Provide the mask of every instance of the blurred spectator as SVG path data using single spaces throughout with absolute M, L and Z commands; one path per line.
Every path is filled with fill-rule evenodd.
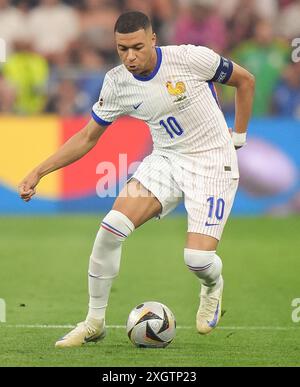
M 27 30 L 26 26 L 26 22 L 25 15 L 17 8 L 10 5 L 11 2 L 7 0 L 0 0 L 0 38 L 6 42 L 6 50 L 8 54 L 12 51 L 13 42 L 23 37 Z
M 239 0 L 224 0 L 218 4 L 220 12 L 225 18 L 227 20 L 231 19 L 235 17 L 240 19 L 240 13 L 243 13 L 245 6 L 246 8 L 246 12 L 249 6 L 259 18 L 273 20 L 277 17 L 278 13 L 278 7 L 277 0 L 249 0 L 242 2 Z
M 286 38 L 291 39 L 296 37 L 300 37 L 300 0 L 295 0 L 294 2 L 284 8 L 280 14 L 278 22 L 278 33 Z
M 173 42 L 176 44 L 184 44 L 205 45 L 221 53 L 225 51 L 228 44 L 228 37 L 225 22 L 218 13 L 216 5 L 216 0 L 190 0 L 190 6 L 187 10 L 187 12 L 180 13 L 179 17 L 174 27 L 175 31 L 174 32 Z
M 176 17 L 176 8 L 174 0 L 164 0 L 162 3 L 161 0 L 154 0 L 151 2 L 152 8 L 152 19 L 154 31 L 157 33 L 158 39 L 158 44 L 162 45 L 166 45 L 170 44 L 171 39 L 173 31 L 172 27 L 174 18 Z
M 82 42 L 99 50 L 103 53 L 110 56 L 110 59 L 116 56 L 113 30 L 116 21 L 120 13 L 115 2 L 104 0 L 84 0 L 83 10 L 79 14 L 81 32 L 80 37 Z
M 298 117 L 298 91 L 300 87 L 296 75 L 296 66 L 291 66 L 282 74 L 287 65 L 291 49 L 287 39 L 300 36 L 300 0 L 102 0 L 0 0 L 0 37 L 6 41 L 10 54 L 16 49 L 15 55 L 8 55 L 9 61 L 4 67 L 0 81 L 0 111 L 15 111 L 24 114 L 32 114 L 42 111 L 45 100 L 45 84 L 49 78 L 46 111 L 64 115 L 85 113 L 89 111 L 93 103 L 98 97 L 104 74 L 110 68 L 120 63 L 116 52 L 113 30 L 115 22 L 122 11 L 138 10 L 150 15 L 159 45 L 176 44 L 186 44 L 205 45 L 226 56 L 230 57 L 255 74 L 257 85 L 254 114 L 259 115 L 269 114 L 273 94 L 275 88 L 274 105 L 278 114 L 292 114 Z M 222 104 L 226 112 L 234 112 L 234 89 L 221 87 L 222 93 Z M 32 39 L 34 49 L 40 56 L 14 42 L 28 37 Z M 274 25 L 277 34 L 286 40 L 275 38 L 270 23 Z M 27 63 L 30 71 L 24 70 Z
M 27 41 L 20 41 L 15 44 L 16 48 L 16 52 L 8 57 L 7 61 L 3 64 L 2 72 L 4 79 L 16 89 L 16 99 L 13 110 L 18 113 L 23 114 L 33 114 L 42 112 L 44 108 L 46 97 L 46 88 L 49 74 L 48 63 L 42 56 L 32 51 L 31 43 Z
M 14 87 L 6 80 L 0 75 L 0 112 L 3 113 L 8 113 L 13 111 L 14 106 L 16 98 L 16 88 Z
M 219 11 L 223 18 L 224 17 L 226 21 L 227 20 L 232 18 L 237 7 L 239 2 L 239 0 L 224 0 L 218 4 L 219 8 Z
M 239 0 L 237 3 L 233 13 L 231 17 L 228 21 L 229 39 L 231 48 L 242 42 L 251 38 L 254 34 L 254 29 L 258 19 L 257 9 L 254 1 L 250 0 Z
M 173 32 L 172 26 L 175 15 L 175 2 L 172 0 L 163 0 L 165 1 L 157 0 L 148 1 L 146 0 L 124 0 L 123 10 L 126 11 L 136 10 L 147 14 L 151 19 L 152 23 L 154 32 L 157 34 L 158 44 L 163 45 L 169 44 L 172 32 Z
M 50 98 L 48 102 L 47 108 L 47 112 L 51 113 L 55 113 L 61 116 L 70 116 L 84 113 L 84 107 L 87 102 L 83 100 L 79 90 L 76 85 L 72 80 L 62 79 L 58 84 L 56 91 Z
M 82 106 L 84 112 L 89 112 L 93 104 L 98 100 L 100 92 L 107 69 L 105 65 L 104 58 L 95 51 L 92 47 L 84 46 L 81 50 L 79 56 L 79 75 L 77 80 L 77 84 L 79 89 L 82 96 L 82 100 L 86 100 L 85 106 Z
M 286 116 L 291 116 L 295 118 L 300 120 L 300 62 L 295 64 L 291 64 L 286 68 L 278 85 L 275 90 L 273 99 L 275 111 L 278 114 Z
M 287 6 L 293 3 L 295 0 L 278 0 L 280 9 L 282 9 Z
M 70 57 L 67 53 L 55 56 L 55 64 L 52 68 L 49 84 L 49 101 L 45 111 L 52 113 L 57 112 L 61 115 L 82 114 L 90 112 L 92 105 L 98 100 L 100 91 L 107 68 L 103 57 L 95 51 L 93 47 L 83 45 L 78 49 L 77 56 L 78 56 L 76 64 L 72 62 Z M 70 103 L 67 102 L 68 95 L 70 98 Z
M 79 33 L 79 23 L 77 14 L 74 9 L 59 2 L 59 0 L 41 0 L 39 5 L 31 10 L 28 19 L 28 26 L 31 40 L 32 40 L 34 49 L 45 56 L 50 56 L 66 49 L 70 43 L 78 37 Z
M 274 21 L 278 16 L 278 0 L 251 0 L 255 2 L 256 7 L 258 16 L 263 19 L 267 19 L 270 21 Z
M 270 112 L 273 91 L 282 72 L 289 60 L 290 54 L 290 50 L 288 45 L 285 41 L 274 38 L 273 33 L 272 26 L 269 21 L 261 20 L 256 23 L 254 35 L 253 39 L 247 41 L 238 45 L 232 54 L 232 59 L 254 74 L 256 78 L 256 93 L 254 103 L 253 114 L 259 116 L 264 115 Z
M 139 11 L 144 13 L 150 17 L 151 19 L 152 15 L 152 2 L 147 0 L 125 0 L 124 5 L 124 11 Z

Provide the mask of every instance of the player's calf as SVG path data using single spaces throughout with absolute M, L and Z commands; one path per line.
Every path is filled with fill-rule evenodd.
M 113 280 L 118 275 L 120 266 L 122 244 L 133 231 L 135 226 L 122 212 L 111 210 L 103 220 L 95 241 L 89 263 L 89 272 L 88 279 L 90 300 L 89 301 L 89 310 L 85 321 L 80 323 L 71 331 L 56 343 L 56 347 L 63 348 L 80 346 L 88 342 L 95 342 L 105 338 L 105 313 Z
M 90 259 L 89 268 L 89 291 L 90 299 L 87 320 L 92 319 L 100 320 L 105 319 L 105 312 L 113 280 L 118 275 L 120 266 L 122 244 L 133 231 L 134 226 L 130 219 L 121 212 L 112 210 L 103 220 L 95 241 Z

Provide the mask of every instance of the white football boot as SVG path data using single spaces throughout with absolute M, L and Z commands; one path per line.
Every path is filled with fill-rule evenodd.
M 222 297 L 224 282 L 221 276 L 221 284 L 218 289 L 212 291 L 212 289 L 204 285 L 201 286 L 200 299 L 200 305 L 197 314 L 196 319 L 196 323 L 197 331 L 201 334 L 205 335 L 210 333 L 217 325 L 221 317 L 221 313 Z
M 99 321 L 91 319 L 87 322 L 85 321 L 80 323 L 72 330 L 62 338 L 56 342 L 55 347 L 59 348 L 78 347 L 90 342 L 97 342 L 105 338 L 106 333 L 104 320 Z

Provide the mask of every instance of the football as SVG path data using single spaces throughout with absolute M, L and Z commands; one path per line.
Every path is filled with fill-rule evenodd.
M 152 301 L 150 302 L 145 302 L 135 307 L 130 313 L 127 322 L 127 333 L 129 338 L 134 345 L 141 348 L 163 348 L 170 344 L 175 337 L 176 329 L 176 323 L 174 315 L 169 308 L 161 303 Z

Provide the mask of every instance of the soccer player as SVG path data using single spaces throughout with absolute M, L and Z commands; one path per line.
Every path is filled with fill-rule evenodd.
M 187 237 L 184 259 L 188 269 L 198 277 L 201 283 L 200 304 L 196 318 L 196 326 L 199 334 L 207 334 L 217 326 L 221 315 L 221 304 L 223 288 L 222 262 L 216 251 L 224 227 L 232 207 L 239 180 L 236 150 L 246 144 L 246 131 L 251 114 L 255 85 L 254 77 L 245 69 L 207 48 L 190 45 L 157 47 L 155 34 L 147 16 L 139 12 L 130 12 L 121 15 L 115 24 L 115 36 L 117 48 L 122 64 L 109 71 L 105 78 L 98 102 L 93 106 L 91 119 L 85 127 L 71 138 L 54 154 L 34 169 L 19 185 L 19 192 L 22 199 L 28 202 L 36 192 L 35 188 L 42 177 L 81 158 L 93 148 L 107 127 L 120 116 L 129 115 L 143 120 L 149 124 L 154 144 L 153 153 L 143 160 L 136 172 L 115 201 L 112 209 L 104 218 L 94 244 L 90 258 L 88 277 L 89 285 L 89 309 L 86 319 L 56 343 L 56 347 L 74 347 L 105 338 L 105 313 L 113 280 L 119 273 L 122 244 L 136 229 L 150 219 L 163 217 L 171 211 L 183 200 L 187 211 L 188 221 Z M 236 88 L 236 114 L 234 131 L 231 135 L 219 106 L 213 82 L 220 82 Z

